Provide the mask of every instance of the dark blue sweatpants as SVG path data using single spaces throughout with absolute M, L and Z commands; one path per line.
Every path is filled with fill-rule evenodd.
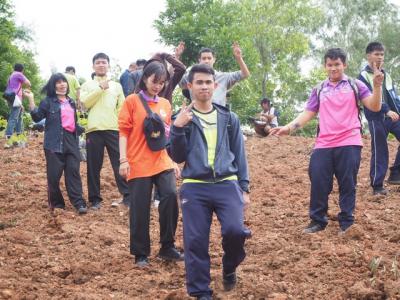
M 388 116 L 383 119 L 379 120 L 372 120 L 368 121 L 371 138 L 371 156 L 370 173 L 371 187 L 376 188 L 383 187 L 383 184 L 388 167 L 389 154 L 387 140 L 389 133 L 391 133 L 395 136 L 398 141 L 400 141 L 400 121 L 393 122 Z M 398 149 L 393 166 L 389 169 L 394 170 L 400 170 L 400 149 Z
M 243 200 L 242 191 L 236 181 L 227 180 L 217 183 L 184 183 L 180 190 L 180 195 L 183 218 L 183 228 L 187 290 L 190 296 L 196 296 L 208 294 L 213 294 L 209 286 L 210 282 L 210 257 L 208 252 L 209 242 L 210 228 L 212 221 L 213 212 L 215 212 L 221 225 L 222 241 L 222 245 L 224 252 L 222 261 L 223 265 L 223 271 L 228 274 L 234 272 L 236 268 L 245 258 L 244 244 L 246 236 L 243 213 Z
M 339 188 L 339 203 L 341 211 L 338 215 L 339 224 L 342 230 L 346 229 L 354 223 L 353 213 L 355 206 L 357 175 L 359 169 L 361 157 L 361 146 L 344 146 L 342 147 L 314 149 L 310 159 L 309 172 L 311 184 L 310 209 L 309 214 L 311 219 L 319 223 L 325 227 L 327 225 L 328 197 L 332 190 L 333 186 L 333 175 L 337 180 Z

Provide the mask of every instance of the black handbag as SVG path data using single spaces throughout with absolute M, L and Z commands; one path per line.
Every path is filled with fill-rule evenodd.
M 165 149 L 166 145 L 165 125 L 163 121 L 160 116 L 156 113 L 152 112 L 147 103 L 147 102 L 141 94 L 138 94 L 141 101 L 147 113 L 147 115 L 144 121 L 144 133 L 148 147 L 153 151 L 159 151 Z
M 5 90 L 3 94 L 3 98 L 7 101 L 9 105 L 13 105 L 16 95 L 14 91 L 9 91 Z
M 3 98 L 6 99 L 6 100 L 10 106 L 12 106 L 14 102 L 16 95 L 17 94 L 13 91 L 9 90 L 6 87 L 6 89 L 3 93 Z M 7 85 L 8 88 L 10 81 L 10 79 L 9 78 Z

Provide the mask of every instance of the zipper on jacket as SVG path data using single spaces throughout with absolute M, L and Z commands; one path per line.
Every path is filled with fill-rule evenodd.
M 61 105 L 59 102 L 58 105 L 60 105 L 59 113 L 60 115 L 60 119 L 61 123 L 60 121 L 61 131 L 61 135 L 60 148 L 60 152 L 63 153 L 63 131 L 62 120 Z
M 204 134 L 203 128 L 195 122 L 192 121 L 192 122 L 194 125 L 194 126 L 198 127 L 199 130 L 204 144 L 206 145 L 206 149 L 208 150 L 208 146 L 206 138 Z M 216 176 L 214 168 L 213 168 L 210 166 L 209 166 L 212 170 L 213 177 L 213 181 L 214 183 L 218 181 L 216 181 Z M 214 158 L 214 167 L 215 165 L 215 156 Z M 197 120 L 198 120 L 198 117 L 194 115 Z M 207 154 L 208 156 L 208 153 Z
M 218 154 L 221 148 L 221 144 L 223 140 L 223 139 L 227 133 L 227 129 L 225 130 L 224 130 L 229 124 L 229 118 L 228 121 L 226 125 L 222 127 L 223 133 L 222 132 L 223 136 L 221 137 L 221 141 L 219 145 L 218 144 L 218 138 L 217 140 L 216 149 L 214 159 L 214 166 L 213 170 L 214 182 L 216 182 L 216 176 L 215 172 L 216 160 Z M 218 129 L 218 122 L 217 124 L 217 131 Z M 217 112 L 218 114 L 218 109 Z M 230 116 L 229 117 L 230 119 Z M 229 140 L 229 137 L 228 138 Z

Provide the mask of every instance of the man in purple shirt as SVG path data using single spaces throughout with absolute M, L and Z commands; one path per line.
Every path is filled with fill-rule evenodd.
M 10 112 L 9 116 L 5 135 L 7 140 L 11 137 L 15 131 L 17 135 L 21 134 L 23 132 L 22 113 L 23 115 L 22 96 L 22 86 L 28 87 L 32 86 L 30 82 L 23 73 L 24 66 L 20 63 L 16 63 L 14 67 L 14 72 L 10 76 L 8 80 L 6 91 L 12 91 L 16 94 L 14 102 L 9 104 L 10 108 Z M 7 148 L 13 147 L 7 141 L 4 147 Z
M 344 73 L 347 66 L 346 54 L 341 48 L 333 48 L 328 50 L 324 57 L 325 67 L 328 77 L 321 85 L 313 90 L 307 103 L 305 111 L 284 127 L 271 128 L 270 135 L 287 135 L 300 128 L 318 114 L 319 118 L 319 131 L 313 151 L 310 158 L 309 173 L 311 188 L 309 214 L 311 221 L 309 225 L 304 229 L 303 233 L 313 233 L 324 230 L 328 223 L 327 213 L 328 209 L 328 199 L 333 187 L 333 177 L 336 177 L 339 188 L 339 201 L 340 211 L 338 218 L 340 229 L 339 234 L 344 233 L 354 222 L 353 214 L 355 207 L 356 183 L 361 157 L 362 140 L 361 135 L 361 125 L 358 115 L 357 99 L 351 85 L 356 84 L 359 90 L 358 95 L 362 104 L 372 111 L 379 111 L 381 107 L 382 84 L 384 77 L 380 69 L 374 66 L 373 85 L 373 95 L 361 80 L 352 81 Z

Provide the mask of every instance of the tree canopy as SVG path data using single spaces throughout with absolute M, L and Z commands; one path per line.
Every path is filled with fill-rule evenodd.
M 271 0 L 167 0 L 166 8 L 154 23 L 161 37 L 161 41 L 168 45 L 177 45 L 179 41 L 184 41 L 186 46 L 182 61 L 189 66 L 197 62 L 197 53 L 201 47 L 211 47 L 217 52 L 216 69 L 223 71 L 238 70 L 230 45 L 235 41 L 239 42 L 244 54 L 244 59 L 252 74 L 251 78 L 238 84 L 231 93 L 231 103 L 234 111 L 244 120 L 258 110 L 261 97 L 271 98 L 281 111 L 281 122 L 285 122 L 293 118 L 301 108 L 313 86 L 325 77 L 321 63 L 322 54 L 330 47 L 341 47 L 349 53 L 349 75 L 356 76 L 364 62 L 365 48 L 369 41 L 380 40 L 386 46 L 386 68 L 390 71 L 395 82 L 399 82 L 400 49 L 397 44 L 400 34 L 399 9 L 385 0 L 368 0 L 360 2 L 350 2 L 343 0 L 292 0 L 285 1 Z

